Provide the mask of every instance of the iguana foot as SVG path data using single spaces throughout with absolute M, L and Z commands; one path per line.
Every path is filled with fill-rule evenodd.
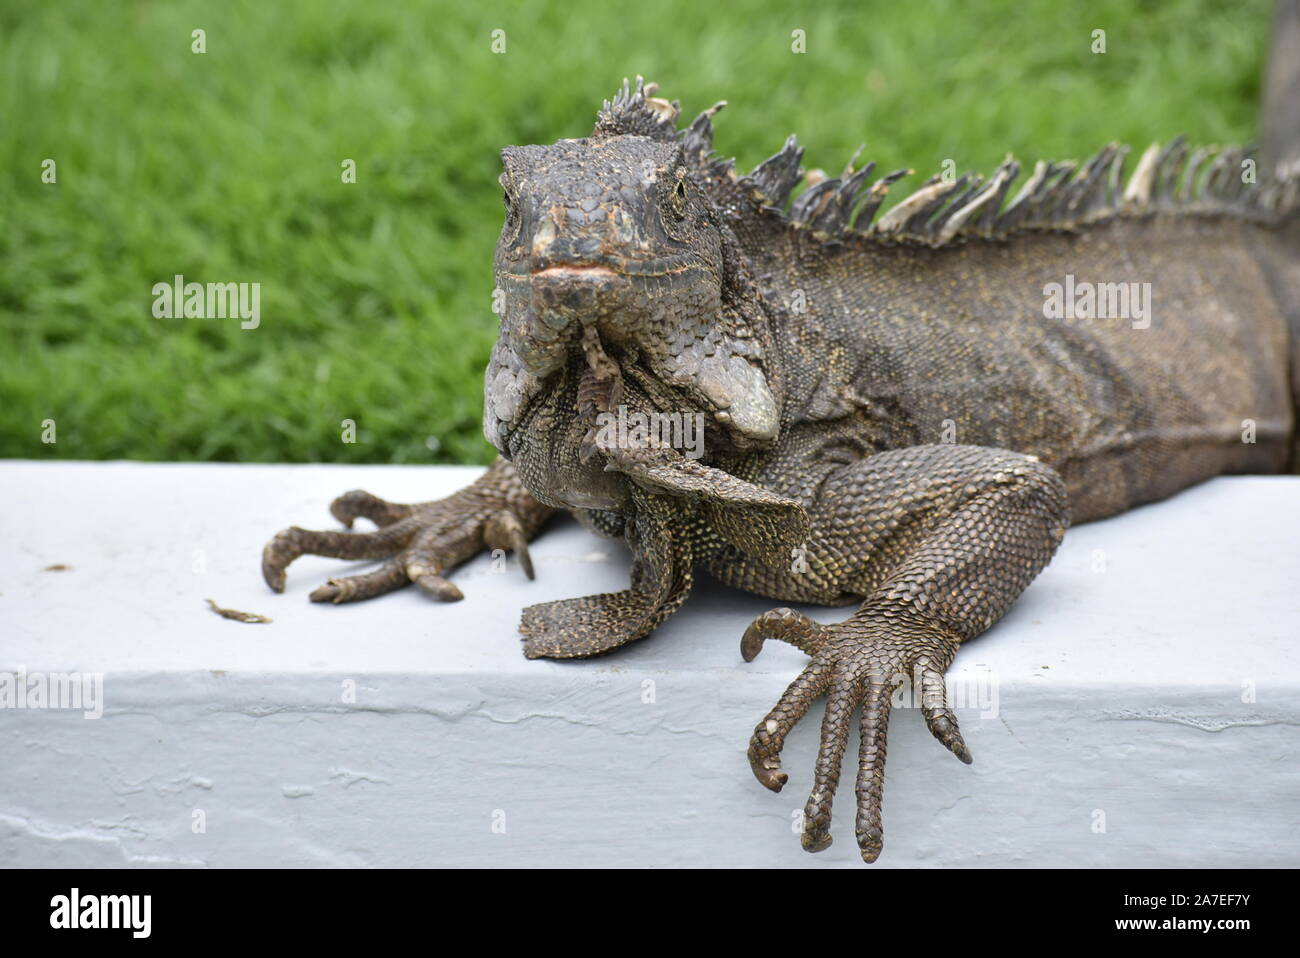
M 856 837 L 864 861 L 875 862 L 884 846 L 881 813 L 887 735 L 892 693 L 913 676 L 919 686 L 923 717 L 934 736 L 966 764 L 972 761 L 945 696 L 944 673 L 954 657 L 960 640 L 912 614 L 881 605 L 874 608 L 865 607 L 845 622 L 825 626 L 789 609 L 772 610 L 753 621 L 742 639 L 742 656 L 750 662 L 770 637 L 798 646 L 813 659 L 755 730 L 747 752 L 755 776 L 767 788 L 779 792 L 787 780 L 778 760 L 787 735 L 821 694 L 827 696 L 813 787 L 805 809 L 801 842 L 806 851 L 817 852 L 829 847 L 832 804 L 853 715 L 861 708 Z
M 583 658 L 598 655 L 643 637 L 678 607 L 689 590 L 690 580 L 683 580 L 676 594 L 667 596 L 664 602 L 654 593 L 629 590 L 554 601 L 529 606 L 523 611 L 520 627 L 527 658 Z
M 361 600 L 387 593 L 412 582 L 436 598 L 449 602 L 464 598 L 460 589 L 442 574 L 485 548 L 513 551 L 529 579 L 534 575 L 527 543 L 553 510 L 531 498 L 507 461 L 499 458 L 479 480 L 445 499 L 417 504 L 391 503 L 358 489 L 344 494 L 333 501 L 329 511 L 349 529 L 358 516 L 372 520 L 379 528 L 370 532 L 312 531 L 293 526 L 276 534 L 263 550 L 262 567 L 265 580 L 274 591 L 283 592 L 287 566 L 300 555 L 311 554 L 347 559 L 386 559 L 381 568 L 369 573 L 331 579 L 310 594 L 311 601 L 341 603 Z
M 636 490 L 632 492 L 637 518 L 625 526 L 624 539 L 632 554 L 631 588 L 617 593 L 607 593 L 531 605 L 524 610 L 520 625 L 526 657 L 575 658 L 595 656 L 644 637 L 681 607 L 690 591 L 694 580 L 689 525 L 675 521 L 671 501 Z

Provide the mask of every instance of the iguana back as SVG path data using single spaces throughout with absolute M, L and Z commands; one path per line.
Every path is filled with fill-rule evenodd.
M 1101 518 L 1222 473 L 1284 471 L 1292 461 L 1295 421 L 1290 359 L 1294 341 L 1284 309 L 1300 300 L 1298 224 L 1267 225 L 1226 212 L 1129 212 L 1075 229 L 1028 229 L 1003 238 L 960 237 L 937 249 L 917 242 L 848 237 L 831 245 L 783 223 L 751 246 L 755 272 L 769 302 L 802 306 L 777 324 L 787 375 L 790 456 L 772 455 L 760 476 L 763 484 L 797 492 L 780 474 L 831 471 L 847 452 L 857 456 L 938 441 L 1007 448 L 1036 456 L 1062 473 L 1076 522 Z M 1260 251 L 1290 265 L 1281 275 L 1290 285 L 1270 283 Z

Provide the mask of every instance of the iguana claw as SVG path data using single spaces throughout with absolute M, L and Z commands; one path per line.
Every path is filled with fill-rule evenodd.
M 287 566 L 300 555 L 313 554 L 346 559 L 386 559 L 379 569 L 368 573 L 331 579 L 311 593 L 310 600 L 337 604 L 375 597 L 412 583 L 440 601 L 458 601 L 464 595 L 443 573 L 485 548 L 513 551 L 529 579 L 535 577 L 527 542 L 552 512 L 526 493 L 509 463 L 499 459 L 477 482 L 445 499 L 413 505 L 392 503 L 357 489 L 335 499 L 329 511 L 350 530 L 356 517 L 370 518 L 379 528 L 370 532 L 312 531 L 293 526 L 276 534 L 263 550 L 262 568 L 264 579 L 273 590 L 283 592 Z
M 920 689 L 923 716 L 933 735 L 966 764 L 972 760 L 944 694 L 944 672 L 955 654 L 958 639 L 919 619 L 884 608 L 865 609 L 843 623 L 825 626 L 787 608 L 767 612 L 752 623 L 742 640 L 742 655 L 752 661 L 768 637 L 785 641 L 808 653 L 813 659 L 754 731 L 748 752 L 751 767 L 760 784 L 779 792 L 789 778 L 780 768 L 779 756 L 787 735 L 821 694 L 827 697 L 813 787 L 805 809 L 801 842 L 806 851 L 815 852 L 829 847 L 832 804 L 853 715 L 861 709 L 859 768 L 856 785 L 857 807 L 856 837 L 864 861 L 875 862 L 884 847 L 881 811 L 887 733 L 893 692 L 914 677 Z

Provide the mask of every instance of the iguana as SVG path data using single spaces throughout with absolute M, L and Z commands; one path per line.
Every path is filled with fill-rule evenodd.
M 1128 173 L 1125 148 L 1110 144 L 1084 163 L 1038 163 L 1017 190 L 1019 165 L 1010 158 L 990 176 L 935 177 L 877 218 L 896 172 L 872 181 L 873 163 L 830 178 L 803 175 L 796 138 L 744 176 L 711 148 L 716 104 L 679 130 L 679 107 L 638 78 L 604 103 L 590 137 L 503 150 L 505 219 L 494 257 L 501 330 L 485 376 L 485 435 L 501 454 L 481 478 L 445 500 L 403 506 L 354 490 L 330 506 L 343 525 L 365 516 L 376 532 L 283 530 L 264 547 L 263 576 L 279 592 L 289 563 L 302 554 L 385 560 L 376 572 L 329 580 L 311 599 L 339 603 L 374 597 L 412 582 L 443 601 L 463 597 L 445 573 L 485 548 L 512 550 L 532 578 L 528 542 L 557 509 L 629 547 L 634 561 L 628 590 L 530 606 L 521 617 L 527 657 L 592 657 L 646 636 L 684 603 L 699 568 L 724 583 L 784 602 L 861 605 L 846 621 L 827 626 L 783 607 L 757 617 L 741 639 L 746 661 L 773 637 L 797 646 L 812 659 L 754 731 L 748 753 L 755 777 L 775 792 L 787 781 L 778 761 L 786 736 L 820 695 L 827 699 L 801 842 L 811 852 L 828 847 L 832 805 L 852 719 L 860 713 L 856 838 L 866 862 L 882 853 L 881 803 L 891 692 L 914 681 L 929 730 L 964 763 L 972 761 L 943 688 L 956 649 L 994 624 L 1051 558 L 1070 523 L 1104 518 L 1223 473 L 1277 473 L 1294 468 L 1300 361 L 1300 186 L 1295 58 L 1276 60 L 1270 97 L 1291 125 L 1269 131 L 1268 158 L 1238 149 L 1190 149 L 1180 140 L 1146 150 Z M 626 413 L 702 416 L 704 456 L 695 458 L 653 429 L 609 430 L 610 416 Z M 1146 317 L 1113 316 L 1129 284 L 1151 284 Z M 1093 287 L 1092 319 L 1053 316 L 1052 293 L 1073 285 L 1077 317 Z M 1279 13 L 1278 43 L 1296 42 L 1296 2 Z

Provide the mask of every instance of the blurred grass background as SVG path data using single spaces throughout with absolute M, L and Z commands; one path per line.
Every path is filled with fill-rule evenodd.
M 716 121 L 716 146 L 750 169 L 796 131 L 807 148 L 806 164 L 837 172 L 860 142 L 885 170 L 909 165 L 927 176 L 946 158 L 987 173 L 1011 150 L 1021 159 L 1082 157 L 1112 138 L 1143 145 L 1184 131 L 1198 143 L 1248 141 L 1253 135 L 1271 5 L 1269 0 L 870 2 L 595 3 L 165 2 L 161 0 L 5 3 L 0 19 L 0 456 L 260 461 L 488 462 L 492 453 L 480 433 L 482 373 L 496 329 L 490 305 L 492 251 L 502 215 L 497 179 L 501 146 L 586 135 L 599 105 L 627 75 L 645 74 L 690 117 L 721 98 L 732 104 Z M 153 319 L 151 286 L 179 273 L 192 282 L 261 282 L 261 328 L 241 331 L 238 320 Z M 41 443 L 41 421 L 56 420 L 58 444 Z M 357 161 L 356 185 L 340 182 L 344 158 Z M 342 419 L 357 422 L 357 443 L 340 442 Z M 57 185 L 40 182 L 45 158 L 57 162 Z M 206 54 L 191 53 L 191 31 L 206 30 Z M 1107 32 L 1105 55 L 1089 52 L 1095 28 Z M 806 31 L 806 54 L 790 52 L 794 29 Z M 496 29 L 505 30 L 506 53 L 490 50 Z

